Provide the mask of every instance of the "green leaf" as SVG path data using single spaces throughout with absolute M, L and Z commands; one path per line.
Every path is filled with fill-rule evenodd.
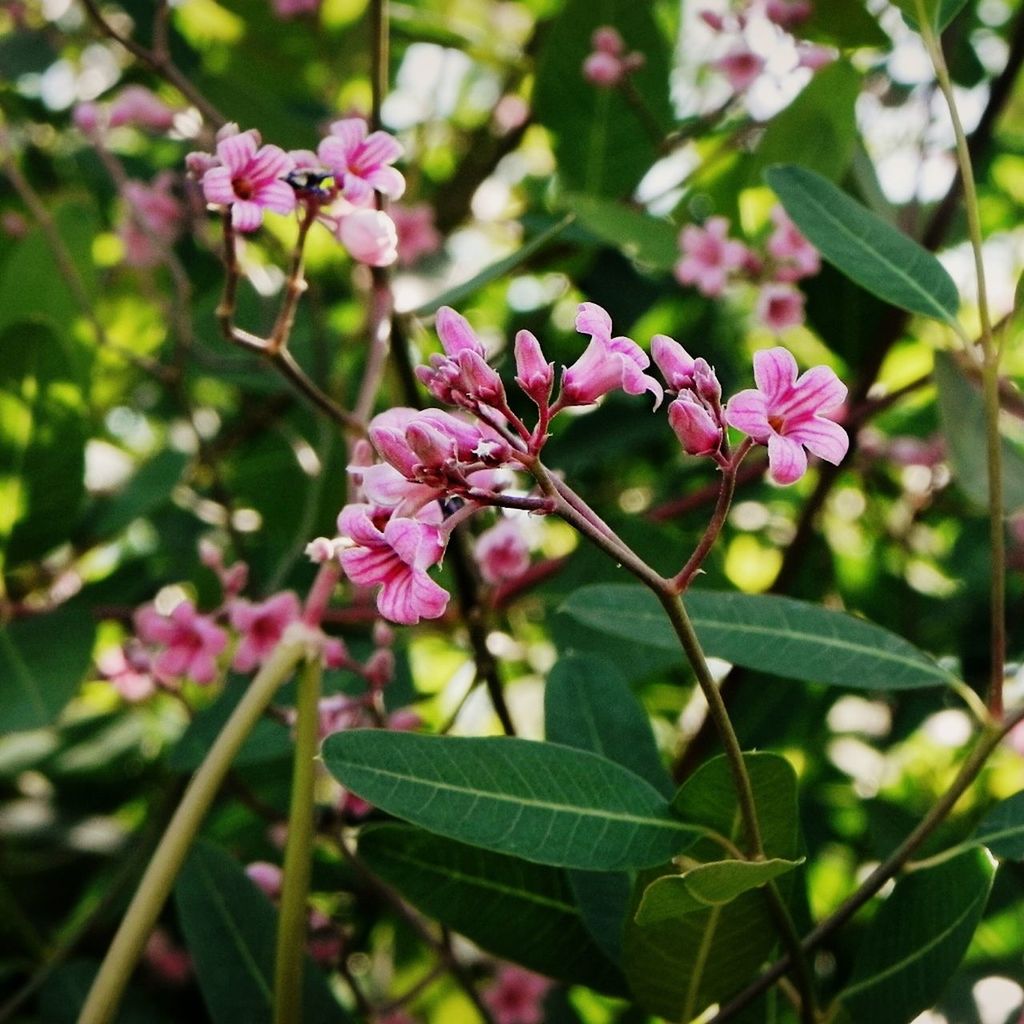
M 181 926 L 207 1008 L 215 1024 L 269 1024 L 272 1018 L 272 1000 L 277 912 L 266 897 L 249 879 L 240 865 L 220 847 L 201 840 L 192 850 L 175 886 L 175 899 Z M 350 1018 L 335 1001 L 321 972 L 306 960 L 302 994 L 303 1020 L 344 1023 Z
M 669 270 L 679 260 L 678 229 L 668 221 L 620 203 L 583 194 L 569 194 L 562 197 L 562 204 L 575 213 L 579 223 L 603 241 L 617 247 L 629 258 L 656 269 Z
M 752 162 L 751 177 L 756 179 L 765 168 L 782 161 L 791 161 L 818 173 L 833 181 L 840 181 L 852 162 L 857 135 L 854 105 L 860 93 L 861 76 L 848 61 L 839 60 L 819 72 L 788 107 L 769 121 Z M 852 0 L 843 1 L 852 5 Z
M 89 610 L 79 605 L 15 621 L 0 629 L 0 734 L 45 727 L 51 724 L 74 695 L 90 663 L 95 633 L 95 623 Z
M 595 753 L 621 765 L 647 781 L 667 797 L 672 797 L 674 787 L 659 756 L 648 716 L 618 671 L 599 660 L 573 654 L 558 661 L 547 678 L 544 703 L 546 737 L 551 742 Z
M 706 653 L 745 667 L 786 678 L 866 690 L 901 690 L 949 685 L 952 678 L 929 657 L 898 636 L 871 622 L 804 602 L 773 595 L 754 595 L 696 590 L 686 596 L 686 606 Z M 571 595 L 561 609 L 584 624 L 634 643 L 669 650 L 678 649 L 678 640 L 655 596 L 638 584 L 601 584 L 585 586 Z
M 637 923 L 642 926 L 654 924 L 713 906 L 723 905 L 731 902 L 744 893 L 762 886 L 799 866 L 804 861 L 774 858 L 763 861 L 726 860 L 702 864 L 680 875 L 662 877 L 650 885 L 644 892 L 641 903 L 635 915 Z
M 89 526 L 95 536 L 108 537 L 118 533 L 135 521 L 159 508 L 170 499 L 173 490 L 180 480 L 188 461 L 188 455 L 168 449 L 160 452 L 137 469 L 118 494 L 98 503 Z
M 18 322 L 0 332 L 0 568 L 42 556 L 68 538 L 84 494 L 84 453 L 87 428 L 86 413 L 80 386 L 67 346 L 49 326 L 40 322 Z
M 541 863 L 592 870 L 612 870 L 650 866 L 667 860 L 692 844 L 700 832 L 672 815 L 666 801 L 647 782 L 618 765 L 597 755 L 548 743 L 509 738 L 457 738 L 354 729 L 328 737 L 322 750 L 326 766 L 344 786 L 383 810 L 444 836 Z
M 959 297 L 953 280 L 935 257 L 916 242 L 864 207 L 823 177 L 801 167 L 786 165 L 767 169 L 765 176 L 767 183 L 774 190 L 791 218 L 828 261 L 861 286 L 894 306 L 953 324 L 959 305 Z
M 1024 861 L 1024 790 L 995 805 L 983 818 L 972 837 L 972 841 L 988 848 L 992 854 L 1002 859 L 1017 861 Z
M 772 953 L 777 936 L 763 893 L 751 889 L 728 902 L 642 925 L 631 919 L 626 926 L 623 962 L 634 995 L 647 1010 L 671 1020 L 691 1020 L 712 1003 L 725 1000 L 744 986 Z M 751 780 L 765 850 L 768 858 L 795 861 L 799 847 L 796 776 L 786 759 L 767 753 L 743 754 Z M 720 756 L 702 765 L 679 791 L 673 806 L 739 845 L 743 843 L 742 826 L 728 761 Z M 714 857 L 721 857 L 721 849 L 704 840 L 694 851 Z
M 986 851 L 973 849 L 935 867 L 914 872 L 901 879 L 876 914 L 864 936 L 849 984 L 838 998 L 855 1022 L 866 1024 L 904 1024 L 934 1005 L 963 957 L 985 909 L 995 869 Z
M 831 44 L 842 48 L 863 47 L 889 48 L 890 40 L 861 0 L 815 0 L 811 17 L 800 25 L 800 38 Z
M 621 964 L 624 929 L 628 914 L 635 873 L 626 871 L 614 872 L 582 871 L 584 870 L 568 870 L 568 882 L 585 926 L 591 938 L 608 958 L 614 963 Z
M 622 198 L 629 195 L 658 156 L 653 131 L 667 134 L 674 121 L 668 93 L 670 62 L 668 41 L 656 24 L 651 5 L 627 0 L 568 0 L 560 14 L 546 27 L 544 44 L 539 58 L 533 102 L 538 121 L 553 134 L 559 174 L 569 190 Z M 627 101 L 621 89 L 598 89 L 583 77 L 582 64 L 592 49 L 591 38 L 596 27 L 613 24 L 622 35 L 628 50 L 644 53 L 645 64 L 629 78 L 654 124 L 648 126 Z
M 949 353 L 938 351 L 935 355 L 934 376 L 937 389 L 940 419 L 956 481 L 965 495 L 982 508 L 987 509 L 989 504 L 984 402 L 979 391 L 960 370 Z M 1024 507 L 1024 456 L 1003 437 L 1001 444 L 1003 468 L 1003 509 L 1008 515 Z
M 358 852 L 369 868 L 423 913 L 458 932 L 492 954 L 571 984 L 583 984 L 614 995 L 624 993 L 624 982 L 592 942 L 583 925 L 564 871 L 443 838 L 406 825 L 387 824 L 364 829 L 360 834 Z
M 924 0 L 926 14 L 935 32 L 939 33 L 944 31 L 966 4 L 966 0 Z M 917 32 L 919 29 L 917 0 L 892 0 L 895 6 L 900 10 L 909 26 Z

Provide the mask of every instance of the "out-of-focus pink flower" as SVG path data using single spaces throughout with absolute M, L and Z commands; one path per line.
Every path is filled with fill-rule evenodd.
M 180 987 L 188 981 L 192 973 L 192 959 L 188 952 L 177 944 L 165 929 L 157 926 L 150 935 L 145 946 L 143 956 L 148 966 L 161 981 L 173 987 Z
M 767 243 L 767 250 L 775 262 L 773 273 L 776 280 L 784 282 L 792 282 L 819 273 L 821 265 L 820 256 L 816 248 L 802 234 L 780 205 L 772 210 L 772 217 L 775 227 Z
M 142 641 L 165 648 L 153 659 L 153 672 L 160 681 L 171 681 L 186 677 L 200 684 L 211 684 L 217 677 L 217 659 L 227 644 L 227 635 L 212 619 L 199 613 L 191 601 L 185 600 L 177 604 L 169 616 L 162 615 L 150 604 L 136 610 L 134 618 L 136 634 Z
M 128 642 L 124 647 L 111 648 L 103 652 L 97 659 L 97 667 L 102 677 L 109 681 L 124 700 L 134 703 L 147 699 L 157 692 L 157 684 L 151 673 L 151 658 L 138 642 L 133 640 Z
M 1024 756 L 1024 722 L 1021 722 L 1011 730 L 1007 737 L 1008 744 L 1019 754 Z
M 515 337 L 514 350 L 517 373 L 516 382 L 525 394 L 540 407 L 545 407 L 549 401 L 554 377 L 554 365 L 546 360 L 539 341 L 533 333 L 527 330 L 520 330 Z
M 683 257 L 675 266 L 675 276 L 680 283 L 694 286 L 705 296 L 718 297 L 726 286 L 730 273 L 744 266 L 748 251 L 745 245 L 728 237 L 729 223 L 725 217 L 712 217 L 701 227 L 692 224 L 684 227 L 678 238 Z
M 176 239 L 181 227 L 183 212 L 182 205 L 172 192 L 174 176 L 166 173 L 157 176 L 151 186 L 139 181 L 129 181 L 123 186 L 122 195 L 127 208 L 123 213 L 117 230 L 124 249 L 125 261 L 128 265 L 138 267 L 152 267 L 159 263 Z
M 272 0 L 272 8 L 275 15 L 282 20 L 287 20 L 307 14 L 316 14 L 320 7 L 321 0 Z
M 496 524 L 485 531 L 477 538 L 474 551 L 483 579 L 492 586 L 522 575 L 530 566 L 530 549 L 519 524 L 513 517 L 502 517 Z
M 837 51 L 829 47 L 822 46 L 802 41 L 797 45 L 798 64 L 815 72 L 832 63 L 839 57 Z
M 700 456 L 712 454 L 719 449 L 723 435 L 723 427 L 704 403 L 689 391 L 682 391 L 676 399 L 668 407 L 669 422 L 686 452 L 691 455 Z
M 366 717 L 364 704 L 359 699 L 342 694 L 333 694 L 321 699 L 318 706 L 319 734 L 321 738 L 348 729 L 358 727 L 364 724 Z
M 409 206 L 399 205 L 392 206 L 389 211 L 394 223 L 397 234 L 397 246 L 398 262 L 405 266 L 414 265 L 421 257 L 434 253 L 441 247 L 442 238 L 435 226 L 433 209 L 429 204 L 421 203 Z
M 365 119 L 357 117 L 336 121 L 330 127 L 330 135 L 321 141 L 317 151 L 320 158 L 335 174 L 340 192 L 347 200 L 357 206 L 370 206 L 375 190 L 394 200 L 400 198 L 405 188 L 405 178 L 391 165 L 403 154 L 403 146 L 392 136 L 383 130 L 370 133 Z
M 714 11 L 708 10 L 702 10 L 697 13 L 703 22 L 715 32 L 723 32 L 726 26 L 725 20 L 722 15 Z
M 612 26 L 602 26 L 595 30 L 592 37 L 593 52 L 583 62 L 583 73 L 585 78 L 594 85 L 607 88 L 616 86 L 630 73 L 643 65 L 645 61 L 644 55 L 639 52 L 625 53 L 625 44 L 619 32 Z
M 330 965 L 336 963 L 343 950 L 343 939 L 328 916 L 315 908 L 309 910 L 308 923 L 309 937 L 307 943 L 307 949 L 313 960 L 322 965 Z
M 166 131 L 172 126 L 176 112 L 149 89 L 138 85 L 129 85 L 123 89 L 111 103 L 108 113 L 108 122 L 110 127 L 131 126 L 159 132 Z
M 99 104 L 90 101 L 77 104 L 72 113 L 72 122 L 76 128 L 88 137 L 93 136 L 106 122 L 106 112 Z
M 245 872 L 251 881 L 259 887 L 268 898 L 275 901 L 280 897 L 283 881 L 283 870 L 277 865 L 269 862 L 257 861 L 246 866 Z
M 423 720 L 417 712 L 409 708 L 403 708 L 392 713 L 388 716 L 387 723 L 387 729 L 394 731 L 416 731 L 423 726 Z
M 382 531 L 371 520 L 368 506 L 350 505 L 342 510 L 338 521 L 339 533 L 352 541 L 354 546 L 342 551 L 340 558 L 343 569 L 353 582 L 366 586 L 381 585 L 377 597 L 377 606 L 382 616 L 399 624 L 416 624 L 423 618 L 437 618 L 445 613 L 450 595 L 429 577 L 426 570 L 440 561 L 446 547 L 439 528 L 412 519 L 390 518 Z
M 287 215 L 296 207 L 294 190 L 281 178 L 295 167 L 291 157 L 279 147 L 271 145 L 260 146 L 260 137 L 255 130 L 224 136 L 217 144 L 217 155 L 221 164 L 206 171 L 202 180 L 204 195 L 208 202 L 231 207 L 231 223 L 237 231 L 252 232 L 262 225 L 264 209 Z
M 758 298 L 756 310 L 757 316 L 761 323 L 775 333 L 780 333 L 804 322 L 804 294 L 790 284 L 775 284 L 769 283 L 762 288 Z
M 808 19 L 813 14 L 813 5 L 810 0 L 765 0 L 764 12 L 766 17 L 783 28 L 789 29 Z
M 599 51 L 588 55 L 583 64 L 583 75 L 590 83 L 602 87 L 610 87 L 618 84 L 624 76 L 624 68 L 623 63 L 617 56 L 604 52 Z
M 243 599 L 236 600 L 230 605 L 229 616 L 232 627 L 241 634 L 232 664 L 236 671 L 247 673 L 252 671 L 267 659 L 279 642 L 287 626 L 299 619 L 301 612 L 300 601 L 294 592 L 286 591 L 275 594 L 261 603 L 253 603 Z
M 483 999 L 494 1015 L 496 1024 L 541 1024 L 543 1017 L 543 1000 L 552 984 L 548 979 L 519 967 L 511 965 L 505 965 L 499 968 L 494 985 L 483 993 Z
M 521 127 L 529 119 L 530 111 L 528 103 L 520 96 L 510 93 L 501 97 L 494 109 L 492 119 L 494 127 L 500 135 L 505 135 Z
M 747 90 L 764 70 L 764 59 L 744 46 L 732 50 L 714 62 L 713 66 L 726 76 L 733 90 L 738 93 Z
M 25 237 L 29 230 L 29 224 L 25 217 L 16 211 L 12 210 L 2 212 L 4 213 L 0 217 L 0 229 L 6 235 L 11 238 L 18 239 Z
M 390 266 L 398 257 L 398 236 L 395 224 L 387 214 L 381 211 L 369 209 L 359 209 L 342 216 L 338 222 L 337 238 L 355 260 L 373 267 Z
M 805 448 L 813 454 L 837 466 L 847 453 L 849 441 L 846 431 L 828 415 L 843 406 L 848 390 L 829 367 L 815 366 L 799 377 L 796 361 L 788 350 L 778 347 L 754 354 L 754 372 L 757 388 L 741 391 L 729 401 L 725 415 L 727 422 L 759 443 L 767 445 L 771 477 L 779 484 L 790 484 L 801 478 L 807 469 Z
M 637 395 L 649 391 L 655 396 L 655 409 L 660 404 L 664 393 L 661 384 L 654 378 L 643 372 L 650 364 L 650 359 L 635 342 L 624 336 L 612 337 L 612 321 L 607 311 L 597 304 L 586 302 L 579 305 L 575 323 L 578 331 L 591 336 L 591 341 L 581 357 L 563 372 L 561 393 L 559 402 L 567 406 L 591 404 L 608 392 L 621 388 L 628 394 Z

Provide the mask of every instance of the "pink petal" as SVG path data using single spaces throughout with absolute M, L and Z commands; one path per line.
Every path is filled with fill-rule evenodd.
M 835 465 L 839 465 L 847 453 L 849 446 L 849 438 L 844 428 L 833 421 L 820 417 L 814 417 L 802 421 L 795 427 L 787 431 L 786 436 L 803 445 L 813 454 Z
M 232 176 L 236 176 L 246 170 L 256 154 L 258 147 L 258 138 L 252 130 L 233 135 L 229 135 L 219 141 L 216 147 L 217 154 L 222 164 L 228 169 Z
M 237 201 L 232 206 L 232 224 L 236 230 L 243 232 L 250 232 L 256 230 L 261 226 L 263 218 L 263 209 L 258 203 L 251 201 Z
M 382 131 L 375 131 L 366 138 L 360 150 L 359 157 L 360 164 L 364 167 L 393 163 L 404 154 L 404 147 L 389 133 Z
M 612 321 L 608 312 L 596 303 L 586 302 L 579 305 L 575 323 L 576 330 L 580 333 L 589 335 L 607 340 L 611 337 Z
M 331 137 L 338 139 L 347 152 L 351 152 L 360 143 L 367 138 L 368 126 L 365 119 L 358 117 L 337 120 L 330 125 Z
M 287 214 L 294 210 L 296 203 L 295 192 L 285 181 L 275 180 L 261 186 L 254 193 L 253 200 L 265 209 L 281 214 Z
M 404 572 L 407 568 L 390 548 L 381 546 L 372 549 L 366 548 L 352 548 L 341 552 L 340 561 L 345 573 L 351 581 L 358 584 L 370 586 L 381 583 L 396 572 Z
M 247 173 L 254 182 L 272 181 L 295 169 L 295 162 L 283 149 L 274 145 L 268 145 L 261 148 L 252 162 Z
M 802 445 L 791 439 L 774 433 L 768 440 L 769 465 L 771 477 L 778 483 L 784 485 L 794 483 L 803 476 L 807 468 L 807 459 Z
M 344 197 L 355 206 L 367 207 L 373 203 L 373 190 L 369 183 L 359 176 L 351 173 L 343 173 L 341 190 Z
M 466 318 L 450 307 L 442 306 L 437 310 L 435 325 L 439 337 L 446 353 L 449 357 L 454 357 L 464 350 L 472 351 L 483 358 L 485 350 Z
M 792 393 L 778 406 L 778 414 L 789 418 L 824 413 L 837 408 L 845 402 L 848 391 L 847 387 L 828 366 L 818 366 L 807 371 L 796 381 Z
M 324 164 L 342 174 L 347 168 L 349 151 L 342 140 L 334 136 L 328 136 L 319 143 L 317 150 L 318 157 Z
M 375 526 L 370 517 L 371 506 L 364 504 L 353 503 L 345 506 L 339 514 L 337 521 L 338 532 L 341 536 L 350 538 L 358 545 L 366 547 L 378 546 L 383 544 L 383 533 Z
M 756 384 L 771 406 L 786 391 L 792 386 L 797 376 L 798 369 L 795 359 L 787 349 L 780 347 L 756 352 L 753 358 L 754 374 Z
M 730 399 L 725 411 L 725 419 L 728 424 L 748 435 L 763 444 L 773 433 L 767 417 L 767 405 L 765 397 L 759 390 L 749 389 L 738 393 Z
M 402 561 L 419 570 L 424 570 L 436 564 L 441 558 L 444 552 L 444 544 L 437 529 L 410 519 L 392 518 L 387 524 L 384 531 L 386 541 Z
M 393 167 L 379 167 L 365 174 L 364 178 L 371 187 L 396 201 L 404 194 L 406 183 L 404 176 Z
M 209 170 L 203 175 L 202 184 L 204 196 L 207 202 L 224 205 L 232 203 L 237 199 L 232 182 L 232 175 L 228 168 L 220 166 Z
M 433 619 L 444 615 L 450 595 L 422 571 L 410 569 L 384 584 L 377 598 L 378 609 L 383 616 L 396 623 L 412 625 L 424 618 Z

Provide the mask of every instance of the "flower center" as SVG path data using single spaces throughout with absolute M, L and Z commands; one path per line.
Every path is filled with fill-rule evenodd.
M 232 179 L 232 187 L 237 197 L 244 201 L 251 199 L 254 191 L 252 183 L 246 177 L 240 177 Z
M 784 425 L 784 417 L 776 415 L 768 417 L 768 422 L 772 429 L 777 433 L 782 433 Z

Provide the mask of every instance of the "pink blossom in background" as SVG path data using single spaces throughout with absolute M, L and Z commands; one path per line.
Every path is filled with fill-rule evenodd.
M 815 72 L 834 62 L 838 57 L 838 52 L 832 48 L 818 45 L 800 40 L 797 47 L 798 64 Z
M 372 804 L 353 793 L 346 790 L 339 801 L 338 810 L 352 819 L 359 820 L 368 816 L 374 809 Z
M 97 668 L 101 676 L 110 682 L 124 700 L 134 703 L 147 699 L 157 692 L 158 686 L 151 673 L 151 660 L 149 655 L 136 640 L 131 640 L 122 647 L 111 648 L 103 652 L 97 659 Z
M 483 999 L 493 1014 L 497 1024 L 541 1024 L 544 1018 L 543 1001 L 552 983 L 544 977 L 514 965 L 503 965 L 497 971 L 495 984 L 483 993 Z
M 319 11 L 321 0 L 272 0 L 272 8 L 275 15 L 282 20 L 292 19 L 307 14 L 314 14 Z
M 330 127 L 330 135 L 321 141 L 317 152 L 322 162 L 334 172 L 341 195 L 356 206 L 368 206 L 372 204 L 375 190 L 393 200 L 400 198 L 405 188 L 405 180 L 401 173 L 391 165 L 403 154 L 403 146 L 392 136 L 383 130 L 370 133 L 365 119 L 356 117 L 336 121 Z
M 281 178 L 295 167 L 292 158 L 279 147 L 271 145 L 261 146 L 259 134 L 254 129 L 221 138 L 216 147 L 220 165 L 206 171 L 201 180 L 206 201 L 214 204 L 230 206 L 232 224 L 237 231 L 250 232 L 260 228 L 265 210 L 286 214 L 294 210 L 296 201 L 293 189 Z
M 72 113 L 72 122 L 76 128 L 88 137 L 94 135 L 106 122 L 106 113 L 100 105 L 90 100 L 76 105 Z
M 134 622 L 137 636 L 144 642 L 165 648 L 153 659 L 153 672 L 160 681 L 171 681 L 187 677 L 200 684 L 214 683 L 218 673 L 216 660 L 226 647 L 227 635 L 210 617 L 200 614 L 189 599 L 178 603 L 169 615 L 161 615 L 152 604 L 144 606 L 135 611 Z
M 772 210 L 772 219 L 775 225 L 766 247 L 775 264 L 773 272 L 776 280 L 784 282 L 791 282 L 819 273 L 821 265 L 820 256 L 816 248 L 802 234 L 780 205 Z
M 717 297 L 722 293 L 732 272 L 743 267 L 748 253 L 745 244 L 728 238 L 729 222 L 725 217 L 712 217 L 701 227 L 690 225 L 684 227 L 678 238 L 683 257 L 675 266 L 675 275 L 681 284 L 694 285 L 706 297 Z
M 274 595 L 259 604 L 242 599 L 235 600 L 230 606 L 229 616 L 232 627 L 240 633 L 239 640 L 232 664 L 236 671 L 247 673 L 252 671 L 264 662 L 274 650 L 288 625 L 300 619 L 301 609 L 299 600 L 295 592 L 285 591 Z
M 519 523 L 512 517 L 502 517 L 496 524 L 480 534 L 475 543 L 474 552 L 482 577 L 488 584 L 495 585 L 522 575 L 530 566 L 530 550 Z
M 174 176 L 165 172 L 157 176 L 151 185 L 136 181 L 128 181 L 121 191 L 126 206 L 118 226 L 118 234 L 123 245 L 125 262 L 134 267 L 152 267 L 159 263 L 176 240 L 181 229 L 184 209 L 172 191 Z
M 433 208 L 428 204 L 422 203 L 408 206 L 398 204 L 391 207 L 389 211 L 397 233 L 397 255 L 399 264 L 410 266 L 423 257 L 439 250 L 443 240 L 435 226 Z
M 333 694 L 321 699 L 318 706 L 319 726 L 319 734 L 322 739 L 334 733 L 369 724 L 366 720 L 366 711 L 363 702 L 357 698 L 342 694 Z
M 157 977 L 166 984 L 175 987 L 184 985 L 192 975 L 192 960 L 190 954 L 175 942 L 167 931 L 161 927 L 156 927 L 149 936 L 143 952 L 145 962 Z
M 280 897 L 283 883 L 283 871 L 281 867 L 270 862 L 258 861 L 246 865 L 245 872 L 250 880 L 255 883 L 269 899 L 276 900 Z
M 723 32 L 726 27 L 726 22 L 722 15 L 714 11 L 708 10 L 702 10 L 697 13 L 702 21 L 715 32 Z
M 337 238 L 355 260 L 373 267 L 390 266 L 398 257 L 398 236 L 395 224 L 387 214 L 379 210 L 360 209 L 342 216 L 338 222 Z
M 762 324 L 775 333 L 779 333 L 804 323 L 804 294 L 789 284 L 769 284 L 762 287 L 757 301 L 756 314 Z
M 813 5 L 811 0 L 765 0 L 764 11 L 767 18 L 785 29 L 790 29 L 808 19 L 813 13 Z
M 25 217 L 16 211 L 12 210 L 2 212 L 4 213 L 0 217 L 0 228 L 7 237 L 18 239 L 25 237 L 29 230 L 29 224 Z
M 341 551 L 340 560 L 346 575 L 355 583 L 366 586 L 381 585 L 377 597 L 377 606 L 382 616 L 399 624 L 416 624 L 423 618 L 437 618 L 445 613 L 450 595 L 429 577 L 426 570 L 440 561 L 446 547 L 439 528 L 412 519 L 390 518 L 382 530 L 371 521 L 369 506 L 349 505 L 339 515 L 338 525 L 341 536 L 350 539 L 354 546 Z
M 765 64 L 764 59 L 744 46 L 740 46 L 732 50 L 714 62 L 713 67 L 725 75 L 734 91 L 738 93 L 746 91 L 763 72 Z
M 110 105 L 108 113 L 108 123 L 110 127 L 129 126 L 160 132 L 166 131 L 172 127 L 176 111 L 149 89 L 138 85 L 129 85 L 120 92 Z
M 329 917 L 322 912 L 315 908 L 310 908 L 308 918 L 309 937 L 307 943 L 307 950 L 313 960 L 322 965 L 330 965 L 336 963 L 343 950 L 343 943 L 342 938 Z
M 757 388 L 741 391 L 729 401 L 725 415 L 727 423 L 768 447 L 770 475 L 779 484 L 790 484 L 801 478 L 807 469 L 805 450 L 837 466 L 845 456 L 850 443 L 846 431 L 828 415 L 841 407 L 846 399 L 847 388 L 830 368 L 823 366 L 814 367 L 799 377 L 796 361 L 788 350 L 778 347 L 754 353 L 754 374 Z
M 638 395 L 648 391 L 654 395 L 656 409 L 663 397 L 663 388 L 656 379 L 643 372 L 650 364 L 650 359 L 634 341 L 624 336 L 612 337 L 612 322 L 608 313 L 597 304 L 586 302 L 579 305 L 575 323 L 578 332 L 591 335 L 591 340 L 583 354 L 577 361 L 563 371 L 560 403 L 567 406 L 591 404 L 610 391 L 620 388 L 628 394 Z
M 629 74 L 643 65 L 645 61 L 644 55 L 639 52 L 625 53 L 625 43 L 618 31 L 613 26 L 602 26 L 595 30 L 592 37 L 593 52 L 583 62 L 583 75 L 591 84 L 607 88 L 616 86 Z

